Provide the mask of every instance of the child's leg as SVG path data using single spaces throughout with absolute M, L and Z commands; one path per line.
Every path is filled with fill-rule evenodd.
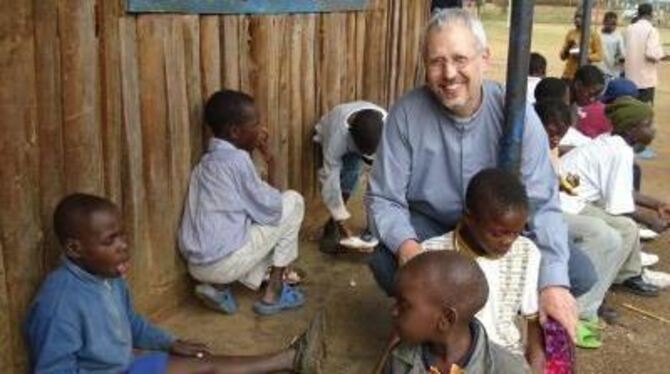
M 264 373 L 280 371 L 289 371 L 293 369 L 293 365 L 295 354 L 295 350 L 286 350 L 281 352 L 272 354 L 255 356 L 213 356 L 201 359 L 186 357 L 170 356 L 168 363 L 167 370 L 168 374 L 176 373 L 213 374 L 223 373 L 230 374 L 241 374 Z

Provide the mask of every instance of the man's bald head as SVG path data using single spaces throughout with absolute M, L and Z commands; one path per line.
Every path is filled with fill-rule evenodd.
M 471 258 L 462 255 L 454 251 L 430 251 L 419 254 L 400 269 L 398 276 L 398 282 L 402 281 L 402 278 L 408 277 L 421 284 L 421 288 L 432 301 L 442 306 L 447 305 L 455 309 L 460 316 L 461 320 L 470 320 L 485 304 L 488 298 L 488 285 L 484 273 L 476 262 Z

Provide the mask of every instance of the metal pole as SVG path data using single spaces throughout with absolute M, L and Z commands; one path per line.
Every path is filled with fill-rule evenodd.
M 582 15 L 581 36 L 579 54 L 579 65 L 583 66 L 588 64 L 589 46 L 591 27 L 591 12 L 593 5 L 593 0 L 582 0 Z
M 512 0 L 511 5 L 511 24 L 509 40 L 509 46 L 506 83 L 506 93 L 504 113 L 504 124 L 499 157 L 499 166 L 516 174 L 520 172 L 522 138 L 524 129 L 527 100 L 526 94 L 530 55 L 534 0 Z

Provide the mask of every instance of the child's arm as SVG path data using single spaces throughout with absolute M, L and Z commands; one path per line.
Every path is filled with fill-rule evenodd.
M 544 349 L 544 345 L 541 326 L 538 317 L 530 319 L 526 319 L 527 323 L 527 340 L 525 356 L 533 372 L 540 374 L 544 372 L 544 364 L 545 360 Z
M 30 313 L 26 322 L 26 338 L 31 360 L 31 372 L 41 372 L 78 373 L 79 369 L 76 354 L 83 346 L 80 329 L 75 324 L 59 315 L 53 314 L 53 310 L 47 311 L 43 308 L 37 308 Z
M 638 192 L 634 192 L 635 203 L 644 207 L 655 210 L 662 218 L 666 218 L 670 217 L 670 204 L 659 200 L 650 196 L 642 194 Z
M 169 351 L 176 339 L 167 332 L 155 326 L 134 311 L 127 286 L 123 280 L 123 291 L 124 295 L 126 312 L 131 326 L 133 348 L 152 350 Z

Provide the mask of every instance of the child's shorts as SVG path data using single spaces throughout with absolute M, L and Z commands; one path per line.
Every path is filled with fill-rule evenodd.
M 167 372 L 168 354 L 164 352 L 149 352 L 151 353 L 146 353 L 136 356 L 126 374 L 162 374 Z

